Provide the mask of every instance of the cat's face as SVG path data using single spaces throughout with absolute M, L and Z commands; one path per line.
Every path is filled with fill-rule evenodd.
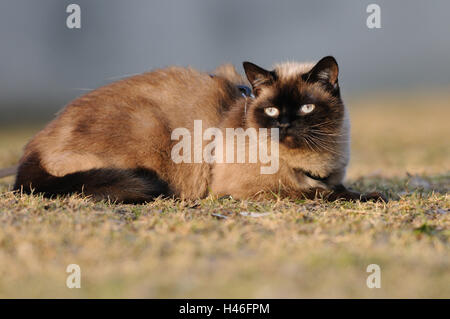
M 295 65 L 291 64 L 281 65 L 272 71 L 268 71 L 248 62 L 243 63 L 249 81 L 252 85 L 255 98 L 249 106 L 247 117 L 247 123 L 251 126 L 257 128 L 279 128 L 280 143 L 291 149 L 308 149 L 315 152 L 322 152 L 337 153 L 343 136 L 342 128 L 344 117 L 344 106 L 341 100 L 338 83 L 338 67 L 334 57 L 326 57 L 318 62 L 313 68 L 302 65 Z

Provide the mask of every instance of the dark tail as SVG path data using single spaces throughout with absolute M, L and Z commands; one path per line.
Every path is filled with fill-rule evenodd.
M 0 178 L 11 176 L 16 174 L 17 173 L 18 165 L 16 165 L 14 166 L 2 169 L 0 169 Z
M 130 169 L 102 168 L 68 174 L 62 177 L 57 177 L 50 174 L 40 167 L 39 159 L 32 156 L 22 163 L 19 167 L 14 190 L 22 191 L 26 193 L 42 193 L 47 197 L 77 193 L 91 196 L 97 200 L 109 199 L 113 201 L 128 203 L 141 203 L 149 201 L 159 196 L 171 196 L 170 188 L 167 183 L 159 178 L 156 172 L 144 168 Z

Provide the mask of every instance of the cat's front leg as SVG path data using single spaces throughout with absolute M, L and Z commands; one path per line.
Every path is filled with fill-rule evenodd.
M 313 188 L 303 193 L 304 197 L 311 199 L 320 198 L 330 201 L 342 200 L 349 201 L 359 201 L 363 202 L 372 201 L 382 201 L 386 202 L 388 201 L 386 197 L 380 193 L 374 192 L 363 194 L 349 190 L 341 184 L 334 187 L 330 190 L 323 188 Z
M 388 201 L 386 197 L 380 193 L 376 192 L 373 192 L 365 194 L 358 193 L 348 189 L 344 185 L 340 184 L 332 188 L 332 192 L 327 200 L 337 200 L 341 199 L 345 200 L 352 201 L 360 200 L 361 202 L 374 201 L 381 201 L 386 202 Z
M 378 192 L 369 192 L 371 193 L 362 194 L 361 197 L 361 201 L 367 202 L 368 201 L 373 201 L 378 202 L 382 201 L 386 203 L 389 201 L 387 197 L 384 195 Z

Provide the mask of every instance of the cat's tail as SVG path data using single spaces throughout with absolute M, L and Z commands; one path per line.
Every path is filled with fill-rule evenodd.
M 0 178 L 2 178 L 14 175 L 16 174 L 19 166 L 20 165 L 16 165 L 14 166 L 2 169 L 0 169 Z
M 61 177 L 54 176 L 45 171 L 40 165 L 39 159 L 32 157 L 21 163 L 19 167 L 14 190 L 26 193 L 42 193 L 47 197 L 78 193 L 89 196 L 97 200 L 109 200 L 126 203 L 141 203 L 149 201 L 159 196 L 170 196 L 171 194 L 168 184 L 164 181 L 160 179 L 154 171 L 142 168 L 130 169 L 106 168 L 94 169 L 72 173 Z

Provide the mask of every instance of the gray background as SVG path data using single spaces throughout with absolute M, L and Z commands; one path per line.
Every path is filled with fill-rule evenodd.
M 312 61 L 330 54 L 337 58 L 341 69 L 341 85 L 346 95 L 363 94 L 375 91 L 412 90 L 450 87 L 450 1 L 442 0 L 425 1 L 415 0 L 382 1 L 332 0 L 311 1 L 239 0 L 157 0 L 153 1 L 135 0 L 68 0 L 1 0 L 0 7 L 0 123 L 11 123 L 48 117 L 72 99 L 91 89 L 115 80 L 122 76 L 173 64 L 193 66 L 203 70 L 211 70 L 220 63 L 231 62 L 241 69 L 241 61 L 248 60 L 266 67 L 283 60 Z M 66 28 L 66 6 L 74 2 L 81 6 L 82 29 L 71 29 Z M 382 29 L 367 29 L 366 24 L 366 6 L 374 2 L 381 6 Z

